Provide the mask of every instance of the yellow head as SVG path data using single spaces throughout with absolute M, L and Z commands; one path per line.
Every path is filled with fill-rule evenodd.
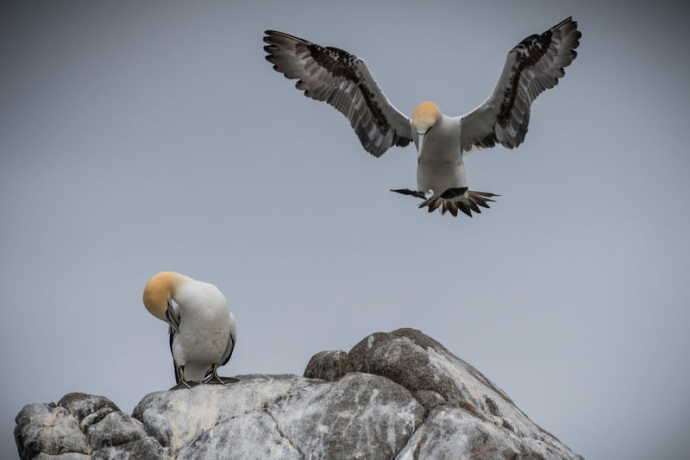
M 412 124 L 418 133 L 424 134 L 437 123 L 441 116 L 439 108 L 432 102 L 422 102 L 414 111 L 412 117 Z
M 175 287 L 185 278 L 184 275 L 173 272 L 161 272 L 150 279 L 146 285 L 143 295 L 143 302 L 147 310 L 154 316 L 161 320 L 166 321 L 165 311 L 167 310 L 168 300 L 172 298 Z

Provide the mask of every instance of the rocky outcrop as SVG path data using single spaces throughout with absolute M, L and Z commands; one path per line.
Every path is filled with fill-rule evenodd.
M 163 447 L 147 434 L 141 422 L 120 411 L 118 407 L 107 398 L 79 393 L 70 393 L 62 398 L 57 404 L 31 404 L 24 407 L 16 417 L 15 438 L 21 459 L 63 459 L 61 460 L 132 458 L 162 458 L 169 457 L 169 449 Z
M 247 375 L 225 385 L 205 385 L 152 393 L 143 398 L 129 417 L 107 398 L 76 393 L 67 395 L 56 403 L 26 405 L 16 417 L 15 437 L 21 458 L 98 459 L 137 459 L 141 458 L 212 459 L 352 459 L 581 459 L 553 436 L 536 425 L 514 405 L 508 396 L 477 370 L 452 354 L 436 341 L 416 330 L 402 329 L 389 333 L 375 333 L 358 343 L 350 352 L 330 351 L 317 353 L 310 361 L 303 377 L 292 375 Z

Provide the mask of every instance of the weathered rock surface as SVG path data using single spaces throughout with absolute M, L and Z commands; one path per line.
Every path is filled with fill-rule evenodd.
M 390 333 L 376 333 L 364 339 L 349 352 L 331 351 L 317 353 L 310 361 L 303 377 L 292 375 L 245 375 L 226 385 L 199 385 L 192 388 L 157 392 L 144 396 L 130 416 L 122 412 L 107 398 L 77 393 L 66 395 L 56 404 L 29 404 L 16 417 L 15 437 L 21 458 L 98 459 L 247 459 L 352 459 L 581 459 L 578 455 L 535 424 L 513 404 L 508 396 L 477 370 L 452 354 L 436 341 L 414 329 L 401 329 Z
M 107 398 L 79 393 L 66 394 L 57 404 L 31 404 L 24 407 L 16 417 L 15 438 L 21 459 L 45 459 L 52 458 L 64 460 L 95 459 L 162 458 L 170 454 L 154 440 L 148 436 L 141 422 L 120 411 L 118 407 Z
M 311 358 L 304 372 L 304 377 L 308 378 L 319 379 L 331 382 L 336 380 L 348 373 L 355 370 L 348 353 L 344 351 L 336 350 L 338 351 L 323 351 L 316 354 Z
M 359 343 L 348 353 L 356 371 L 381 375 L 401 385 L 411 391 L 430 412 L 424 424 L 417 431 L 399 458 L 507 458 L 581 458 L 556 438 L 531 421 L 512 401 L 505 393 L 479 371 L 451 353 L 441 344 L 417 330 L 411 329 L 400 329 L 389 333 L 374 333 Z

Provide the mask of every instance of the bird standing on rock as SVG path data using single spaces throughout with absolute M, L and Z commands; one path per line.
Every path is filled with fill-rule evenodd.
M 378 157 L 394 146 L 406 146 L 413 141 L 418 150 L 417 190 L 399 189 L 392 191 L 416 197 L 423 200 L 419 207 L 427 207 L 430 213 L 440 207 L 443 215 L 447 210 L 456 217 L 459 210 L 471 217 L 473 211 L 480 213 L 479 205 L 486 208 L 496 194 L 468 189 L 463 156 L 475 148 L 493 147 L 497 142 L 510 149 L 522 144 L 528 128 L 531 102 L 543 91 L 553 87 L 564 74 L 564 70 L 576 57 L 581 34 L 571 17 L 543 33 L 527 37 L 508 53 L 503 71 L 493 92 L 483 104 L 464 116 L 454 117 L 444 116 L 433 102 L 425 102 L 418 106 L 410 119 L 393 106 L 378 86 L 363 60 L 338 48 L 322 46 L 285 33 L 269 30 L 264 38 L 266 57 L 276 70 L 290 79 L 297 79 L 296 88 L 304 91 L 305 96 L 328 103 L 346 116 L 366 151 Z
M 143 301 L 146 308 L 151 314 L 169 325 L 170 347 L 174 362 L 176 383 L 189 386 L 188 381 L 208 382 L 215 378 L 219 383 L 224 383 L 217 373 L 217 368 L 226 364 L 232 355 L 236 339 L 236 327 L 233 315 L 229 310 L 225 297 L 216 286 L 173 272 L 161 272 L 150 279 L 144 288 Z M 175 308 L 173 301 L 177 304 Z

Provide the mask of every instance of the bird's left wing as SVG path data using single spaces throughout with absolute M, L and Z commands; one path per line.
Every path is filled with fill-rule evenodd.
M 180 317 L 179 312 L 175 310 L 170 300 L 168 300 L 167 308 L 165 313 L 166 321 L 169 326 L 168 334 L 169 332 L 169 342 L 171 354 L 173 358 L 174 370 L 175 374 L 176 384 L 180 383 L 178 368 L 175 358 L 173 350 L 173 344 L 176 336 L 179 331 L 179 327 Z
M 224 353 L 222 357 L 222 362 L 220 366 L 226 365 L 229 361 L 231 357 L 234 350 L 234 346 L 236 342 L 236 335 L 237 335 L 235 322 L 234 321 L 234 317 L 231 316 L 231 326 L 227 344 Z
M 411 140 L 411 130 L 408 118 L 391 104 L 372 77 L 364 61 L 338 48 L 326 47 L 280 32 L 268 30 L 263 40 L 267 44 L 264 48 L 267 53 L 266 59 L 273 64 L 275 70 L 282 73 L 289 79 L 299 79 L 295 87 L 304 91 L 305 95 L 313 99 L 326 102 L 346 116 L 365 150 L 378 157 L 387 151 L 391 146 L 407 146 Z
M 175 376 L 176 384 L 179 384 L 180 382 L 178 367 L 174 357 L 173 348 L 173 344 L 177 333 L 176 332 L 172 327 L 169 327 L 169 342 L 171 354 L 173 358 L 174 372 Z
M 526 38 L 510 51 L 498 83 L 490 97 L 480 106 L 461 118 L 461 151 L 466 152 L 475 147 L 493 147 L 497 142 L 508 148 L 515 148 L 522 143 L 528 128 L 531 104 L 537 96 L 547 89 L 554 87 L 565 74 L 564 70 L 577 56 L 576 50 L 581 34 L 577 29 L 577 23 L 570 17 L 540 35 L 533 35 Z

